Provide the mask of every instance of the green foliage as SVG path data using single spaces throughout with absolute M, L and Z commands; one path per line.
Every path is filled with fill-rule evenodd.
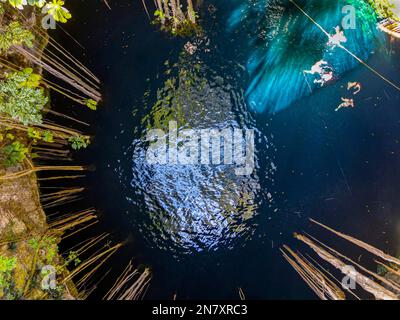
M 40 74 L 37 74 L 33 73 L 33 69 L 31 68 L 26 68 L 21 71 L 17 74 L 21 77 L 21 81 L 20 86 L 23 87 L 33 88 L 37 88 L 40 86 L 40 82 L 42 78 Z
M 59 22 L 65 23 L 69 19 L 71 18 L 71 15 L 67 9 L 63 7 L 64 3 L 64 1 L 60 0 L 52 0 L 52 2 L 47 3 L 44 8 L 47 10 L 46 13 L 52 15 L 55 20 Z
M 0 112 L 4 112 L 16 120 L 26 125 L 31 124 L 40 124 L 42 121 L 41 111 L 49 100 L 45 95 L 42 88 L 38 87 L 40 78 L 40 75 L 33 74 L 32 69 L 25 69 L 22 71 L 13 73 L 8 75 L 5 80 L 0 82 Z
M 28 128 L 28 129 L 27 133 L 29 138 L 30 138 L 36 142 L 38 141 L 36 140 L 41 140 L 41 132 L 37 130 L 36 130 L 33 128 Z
M 0 32 L 0 53 L 3 53 L 8 50 L 14 45 L 21 45 L 23 44 L 29 47 L 33 46 L 34 37 L 32 33 L 28 30 L 22 27 L 19 22 L 13 21 L 3 29 Z
M 11 279 L 11 273 L 15 267 L 16 265 L 16 258 L 14 257 L 10 258 L 2 256 L 0 256 L 0 289 L 3 289 L 9 287 Z
M 68 265 L 73 262 L 75 267 L 79 265 L 81 262 L 81 261 L 78 256 L 77 252 L 73 251 L 70 251 L 68 255 L 68 257 L 66 261 L 67 266 Z
M 400 20 L 394 13 L 393 9 L 395 8 L 394 4 L 392 3 L 388 0 L 368 0 L 369 4 L 370 4 L 377 14 L 378 18 L 383 19 L 387 18 L 391 18 L 396 20 Z
M 64 1 L 60 0 L 50 0 L 48 3 L 48 0 L 0 0 L 0 1 L 4 2 L 8 2 L 12 6 L 21 10 L 23 9 L 25 5 L 35 6 L 40 8 L 44 8 L 44 13 L 50 15 L 57 21 L 63 23 L 68 22 L 66 21 L 72 17 L 70 13 L 64 6 Z
M 48 292 L 52 299 L 57 300 L 61 300 L 63 297 L 65 293 L 65 285 L 61 284 L 60 285 L 56 285 L 56 288 L 54 289 L 49 289 Z
M 32 238 L 28 240 L 28 245 L 32 247 L 34 250 L 38 250 L 39 248 L 39 239 L 37 238 Z
M 5 139 L 12 141 L 16 138 L 15 137 L 12 133 L 6 133 Z
M 32 139 L 34 142 L 35 143 L 40 140 L 46 142 L 50 143 L 54 142 L 54 137 L 51 131 L 45 130 L 47 131 L 43 131 L 37 130 L 33 128 L 28 128 L 27 133 L 28 137 Z
M 42 245 L 46 252 L 46 253 L 45 257 L 48 264 L 52 263 L 54 258 L 55 258 L 58 253 L 58 250 L 57 239 L 53 237 L 44 237 L 42 240 Z
M 188 19 L 184 19 L 178 24 L 176 28 L 171 28 L 171 33 L 175 36 L 185 37 L 189 37 L 195 34 L 199 34 L 202 31 L 200 27 L 196 24 L 195 24 Z
M 29 5 L 33 6 L 37 6 L 37 7 L 41 8 L 46 4 L 46 0 L 29 0 L 27 1 Z
M 23 7 L 26 3 L 26 1 L 24 0 L 8 0 L 8 2 L 10 5 L 14 7 L 19 9 L 23 9 Z M 2 2 L 6 2 L 7 0 L 2 0 Z
M 15 136 L 11 133 L 7 133 L 6 138 L 10 140 L 14 140 L 15 138 Z
M 8 145 L 7 145 L 1 149 L 2 159 L 3 157 L 3 164 L 7 166 L 8 167 L 14 166 L 21 162 L 26 158 L 26 154 L 27 154 L 29 150 L 25 146 L 25 145 L 18 141 L 16 141 L 12 143 Z
M 162 11 L 158 10 L 157 9 L 154 13 L 154 16 L 159 19 L 164 19 L 165 17 L 164 13 Z
M 188 9 L 188 14 L 186 15 L 182 13 L 181 15 L 177 14 L 176 15 L 168 16 L 161 10 L 157 10 L 153 13 L 155 18 L 153 22 L 155 24 L 160 24 L 163 31 L 171 33 L 173 36 L 188 37 L 197 34 L 201 34 L 202 30 L 200 26 L 196 24 L 197 14 L 192 10 Z
M 28 240 L 28 245 L 30 245 L 35 251 L 42 250 L 43 250 L 44 254 L 44 259 L 47 264 L 51 264 L 54 262 L 54 258 L 57 256 L 58 252 L 58 242 L 57 238 L 49 236 L 45 236 L 41 238 L 39 238 L 35 237 Z
M 86 101 L 85 99 L 86 106 L 90 109 L 95 111 L 96 109 L 97 111 L 97 102 L 95 100 L 91 99 L 87 99 Z
M 43 141 L 49 143 L 53 143 L 54 141 L 54 137 L 52 133 L 53 132 L 51 132 L 47 130 L 43 132 L 42 139 Z
M 87 148 L 90 143 L 90 137 L 88 136 L 73 136 L 68 139 L 68 140 L 71 145 L 72 149 L 77 150 L 79 150 L 83 148 Z

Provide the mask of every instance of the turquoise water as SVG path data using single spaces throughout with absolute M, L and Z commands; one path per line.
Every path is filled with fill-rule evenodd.
M 169 37 L 150 24 L 139 1 L 115 0 L 110 12 L 101 2 L 94 7 L 82 0 L 70 5 L 76 20 L 85 22 L 65 27 L 87 48 L 83 60 L 101 78 L 104 85 L 104 103 L 96 114 L 90 114 L 95 143 L 80 160 L 97 167 L 88 180 L 89 193 L 84 207 L 95 207 L 101 212 L 101 222 L 93 232 L 111 232 L 115 241 L 129 241 L 108 263 L 116 275 L 133 259 L 134 263 L 151 265 L 154 277 L 146 297 L 170 299 L 176 292 L 179 299 L 204 298 L 237 299 L 239 286 L 249 299 L 313 299 L 314 295 L 281 256 L 278 248 L 284 244 L 298 246 L 291 236 L 293 232 L 304 230 L 320 236 L 327 241 L 334 240 L 309 225 L 308 218 L 312 217 L 347 233 L 368 241 L 386 251 L 396 253 L 399 247 L 400 203 L 397 192 L 400 181 L 400 127 L 400 93 L 339 49 L 326 48 L 327 37 L 298 10 L 286 1 L 204 1 L 200 11 L 203 36 L 181 40 Z M 143 159 L 147 146 L 144 139 L 147 128 L 164 127 L 170 118 L 177 120 L 180 128 L 254 128 L 256 135 L 256 167 L 250 176 L 236 177 L 229 165 L 195 167 L 150 165 Z M 365 7 L 355 30 L 345 31 L 348 48 L 396 83 L 400 83 L 399 43 L 389 41 L 376 31 L 374 18 Z M 303 1 L 299 2 L 330 33 L 340 23 L 343 1 Z M 313 77 L 305 78 L 303 72 L 322 59 L 329 61 L 336 79 L 322 88 L 313 84 Z M 355 108 L 334 112 L 342 97 L 354 97 Z M 355 97 L 346 88 L 349 81 L 361 81 L 362 91 Z M 197 50 L 192 56 L 183 49 L 188 40 L 197 45 Z M 107 277 L 99 287 L 104 291 L 114 279 Z M 76 107 L 72 114 L 83 117 L 88 115 Z M 83 48 L 72 45 L 70 49 L 78 55 Z M 59 32 L 66 44 L 71 39 Z M 358 7 L 363 1 L 352 1 Z
M 237 5 L 228 20 L 227 31 L 233 33 L 237 30 L 248 33 L 247 43 L 240 43 L 246 46 L 246 68 L 250 76 L 250 81 L 246 91 L 246 97 L 250 107 L 255 111 L 262 112 L 266 110 L 273 113 L 283 110 L 299 99 L 312 93 L 321 86 L 313 83 L 313 79 L 303 73 L 303 70 L 308 70 L 316 61 L 325 60 L 333 69 L 335 78 L 339 78 L 346 72 L 357 66 L 359 62 L 339 47 L 333 48 L 327 44 L 328 38 L 312 21 L 303 14 L 289 1 L 256 1 L 233 1 Z M 330 34 L 334 34 L 334 29 L 338 26 L 342 27 L 342 21 L 346 15 L 342 11 L 343 7 L 350 5 L 355 8 L 355 29 L 347 29 L 343 32 L 348 41 L 343 45 L 361 59 L 366 60 L 373 52 L 376 47 L 383 45 L 383 38 L 376 29 L 376 16 L 364 0 L 343 1 L 296 1 L 310 17 Z

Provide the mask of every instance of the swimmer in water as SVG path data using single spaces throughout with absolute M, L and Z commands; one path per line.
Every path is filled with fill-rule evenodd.
M 304 73 L 313 74 L 317 74 L 321 75 L 326 67 L 327 66 L 327 62 L 323 60 L 321 60 L 317 62 L 311 67 L 311 70 L 304 70 Z
M 339 26 L 336 26 L 335 29 L 335 34 L 329 37 L 329 40 L 327 44 L 333 48 L 334 48 L 341 45 L 341 43 L 343 43 L 347 42 L 347 38 L 345 36 L 343 31 L 341 31 Z
M 304 74 L 309 74 L 313 75 L 316 74 L 320 76 L 320 79 L 316 79 L 315 78 L 314 83 L 319 84 L 322 86 L 327 82 L 333 79 L 333 73 L 331 68 L 329 67 L 327 62 L 323 60 L 319 60 L 312 66 L 310 70 L 303 70 Z
M 322 85 L 321 86 L 321 87 L 327 82 L 331 81 L 333 78 L 333 73 L 334 72 L 331 71 L 321 74 L 321 79 L 318 79 L 314 80 L 314 83 Z
M 349 99 L 345 98 L 342 97 L 341 100 L 343 101 L 335 110 L 336 112 L 342 108 L 347 108 L 349 107 L 354 108 L 354 101 L 353 99 Z
M 358 94 L 361 90 L 361 84 L 358 82 L 348 82 L 347 86 L 347 90 L 354 89 L 356 90 L 353 92 L 353 96 L 354 95 Z

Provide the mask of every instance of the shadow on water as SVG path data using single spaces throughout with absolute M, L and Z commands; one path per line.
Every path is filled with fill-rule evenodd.
M 397 250 L 396 211 L 400 206 L 395 190 L 400 180 L 399 163 L 399 93 L 340 53 L 328 57 L 323 39 L 301 14 L 290 7 L 277 27 L 274 19 L 281 18 L 282 1 L 271 1 L 274 14 L 266 16 L 260 2 L 251 1 L 238 8 L 237 2 L 205 1 L 202 10 L 204 35 L 192 40 L 198 48 L 192 56 L 182 49 L 188 39 L 170 39 L 149 23 L 139 1 L 115 0 L 111 12 L 101 3 L 94 6 L 82 0 L 70 5 L 75 20 L 65 27 L 86 47 L 85 62 L 104 82 L 105 103 L 90 119 L 96 139 L 94 145 L 80 159 L 97 167 L 88 180 L 90 194 L 86 202 L 102 212 L 100 229 L 110 231 L 116 239 L 129 241 L 109 263 L 116 275 L 132 257 L 134 262 L 151 265 L 154 276 L 146 298 L 171 298 L 175 292 L 178 298 L 238 298 L 237 287 L 241 287 L 248 298 L 315 298 L 280 256 L 278 248 L 284 243 L 292 243 L 291 233 L 308 227 L 307 217 L 311 216 L 371 242 L 384 249 Z M 248 176 L 236 176 L 231 165 L 209 166 L 148 165 L 143 158 L 148 146 L 144 141 L 146 129 L 157 128 L 167 129 L 169 120 L 176 120 L 180 129 L 254 128 L 256 136 L 256 163 L 254 172 Z M 393 47 L 394 53 L 389 56 L 386 51 L 392 44 L 376 44 L 375 55 L 369 40 L 376 31 L 349 35 L 350 43 L 357 43 L 357 51 L 375 67 L 399 83 L 398 44 Z M 299 71 L 308 68 L 323 56 L 339 71 L 335 82 L 310 94 Z M 347 81 L 362 81 L 363 90 L 356 98 L 356 109 L 333 112 L 342 97 L 349 94 L 346 89 Z M 337 25 L 340 3 L 335 6 L 328 0 L 322 12 L 309 1 L 307 5 L 329 30 Z M 287 109 L 275 115 L 249 111 L 254 101 L 253 111 Z M 106 278 L 101 285 L 100 292 L 112 283 Z M 57 33 L 64 43 L 72 42 L 61 32 Z M 78 57 L 81 48 L 70 46 Z M 283 33 L 285 24 L 290 26 L 288 35 Z M 317 49 L 308 42 L 318 39 Z M 313 50 L 313 55 L 303 50 L 304 46 Z M 374 22 L 366 19 L 364 29 Z M 68 105 L 59 98 L 54 98 L 61 105 Z M 74 109 L 74 115 L 86 116 Z

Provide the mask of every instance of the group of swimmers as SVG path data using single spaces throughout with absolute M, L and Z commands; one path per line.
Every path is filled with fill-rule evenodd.
M 315 75 L 315 74 L 319 75 L 319 79 L 314 79 L 314 83 L 321 85 L 322 88 L 325 84 L 333 79 L 333 71 L 326 61 L 320 60 L 313 65 L 310 70 L 304 70 L 304 73 Z M 339 26 L 335 26 L 335 34 L 329 36 L 329 42 L 326 44 L 332 48 L 339 46 L 343 43 L 347 42 L 347 38 L 345 37 L 344 33 Z
M 354 99 L 350 98 L 343 98 L 343 97 L 341 98 L 342 102 L 335 110 L 336 111 L 340 110 L 342 108 L 355 108 Z M 352 90 L 353 88 L 353 95 L 354 95 L 358 94 L 361 90 L 361 84 L 358 82 L 348 82 L 347 86 L 347 90 Z
M 320 78 L 314 80 L 314 83 L 322 85 L 321 86 L 321 87 L 327 82 L 331 81 L 333 78 L 333 72 L 331 68 L 329 67 L 327 62 L 323 60 L 320 60 L 313 65 L 310 70 L 304 70 L 304 73 L 311 74 L 311 75 L 318 74 Z
M 327 61 L 319 60 L 312 66 L 310 70 L 306 70 L 302 71 L 306 74 L 317 75 L 320 77 L 314 80 L 314 84 L 320 84 L 321 87 L 334 78 L 333 73 L 333 69 L 329 66 Z M 333 48 L 337 46 L 341 46 L 341 43 L 347 42 L 347 38 L 345 36 L 343 31 L 341 31 L 338 25 L 335 29 L 335 34 L 330 36 L 327 45 Z M 354 99 L 350 98 L 345 98 L 341 97 L 342 103 L 334 110 L 337 111 L 343 108 L 355 108 Z M 361 84 L 358 82 L 348 82 L 347 86 L 347 90 L 354 90 L 353 95 L 358 94 L 361 90 Z

